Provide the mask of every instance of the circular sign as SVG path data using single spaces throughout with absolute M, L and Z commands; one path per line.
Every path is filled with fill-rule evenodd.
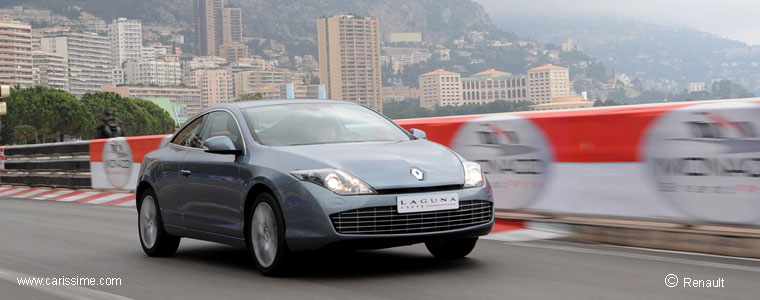
M 715 222 L 746 223 L 760 221 L 760 104 L 749 102 L 726 102 L 694 105 L 675 109 L 657 120 L 649 131 L 644 151 L 647 165 L 655 182 L 657 190 L 680 210 L 689 215 L 703 220 Z
M 110 184 L 117 189 L 125 187 L 129 182 L 133 165 L 133 158 L 131 148 L 124 137 L 119 137 L 115 138 L 111 138 L 105 142 L 103 152 L 103 165 L 106 176 Z
M 480 164 L 493 190 L 497 208 L 504 209 L 524 208 L 535 200 L 545 185 L 547 174 L 551 161 L 551 155 L 549 145 L 542 131 L 535 126 L 531 121 L 516 115 L 497 115 L 480 118 L 466 123 L 457 133 L 452 143 L 452 149 L 467 159 Z

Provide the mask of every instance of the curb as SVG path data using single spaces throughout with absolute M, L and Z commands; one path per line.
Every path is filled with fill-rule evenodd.
M 586 243 L 596 243 L 636 247 L 691 252 L 750 258 L 760 258 L 760 229 L 754 228 L 717 225 L 690 225 L 653 221 L 579 217 L 555 217 L 517 213 L 497 212 L 496 217 L 501 219 L 518 220 L 532 224 L 531 228 L 554 231 L 558 228 L 568 234 L 557 238 L 564 240 Z
M 45 201 L 69 202 L 130 207 L 135 207 L 135 193 L 121 191 L 117 192 L 111 191 L 89 190 L 77 189 L 41 188 L 22 186 L 11 186 L 5 185 L 0 187 L 0 197 L 16 198 Z

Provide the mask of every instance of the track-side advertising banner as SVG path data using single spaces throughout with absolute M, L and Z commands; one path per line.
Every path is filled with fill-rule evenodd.
M 497 209 L 517 210 L 541 213 L 639 218 L 685 222 L 699 222 L 760 225 L 760 100 L 740 100 L 708 101 L 577 110 L 400 120 L 396 122 L 406 128 L 416 128 L 426 131 L 429 139 L 448 146 L 470 160 L 480 163 L 494 191 Z
M 142 160 L 146 154 L 158 148 L 163 141 L 167 140 L 169 136 L 163 135 L 155 135 L 157 136 L 124 137 L 94 140 L 90 141 L 90 163 L 92 187 L 96 189 L 108 189 L 135 190 L 137 185 L 138 175 Z

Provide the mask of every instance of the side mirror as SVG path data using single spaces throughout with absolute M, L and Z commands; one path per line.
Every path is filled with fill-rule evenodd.
M 222 154 L 240 154 L 242 151 L 236 148 L 234 144 L 230 138 L 226 136 L 216 136 L 207 139 L 204 143 L 205 151 L 209 153 Z
M 414 128 L 413 128 L 408 131 L 412 134 L 412 135 L 419 139 L 427 139 L 426 133 L 424 131 Z

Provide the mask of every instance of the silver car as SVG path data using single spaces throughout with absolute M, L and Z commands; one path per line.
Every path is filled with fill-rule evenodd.
M 338 101 L 314 100 L 272 100 L 219 105 L 203 110 L 182 126 L 167 143 L 145 157 L 139 175 L 137 191 L 138 229 L 143 250 L 150 256 L 169 256 L 177 250 L 181 236 L 249 248 L 257 267 L 265 275 L 281 274 L 292 251 L 316 250 L 330 247 L 349 249 L 376 249 L 424 242 L 434 256 L 444 259 L 460 258 L 469 254 L 480 236 L 490 233 L 494 220 L 493 196 L 479 165 L 466 160 L 448 148 L 426 140 L 425 132 L 414 129 L 407 131 L 380 114 L 356 104 Z

